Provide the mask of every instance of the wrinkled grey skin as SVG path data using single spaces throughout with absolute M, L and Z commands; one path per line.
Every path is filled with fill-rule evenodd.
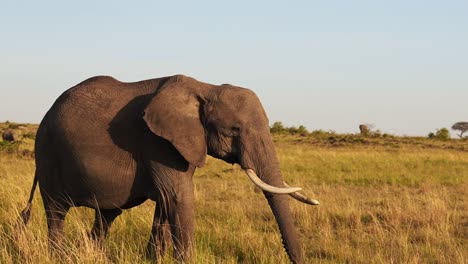
M 8 141 L 13 142 L 17 140 L 18 138 L 18 134 L 13 129 L 9 128 L 7 128 L 2 134 L 2 138 L 4 141 Z
M 134 207 L 149 199 L 156 202 L 153 226 L 147 250 L 157 257 L 165 253 L 166 244 L 164 227 L 170 226 L 175 258 L 181 261 L 187 261 L 193 253 L 194 239 L 194 195 L 192 177 L 196 168 L 204 165 L 207 154 L 230 163 L 238 163 L 243 169 L 252 168 L 263 181 L 271 185 L 283 187 L 282 177 L 269 129 L 269 122 L 260 101 L 252 91 L 230 85 L 217 86 L 200 82 L 187 76 L 178 75 L 132 83 L 122 83 L 110 77 L 93 77 L 68 90 L 59 97 L 42 121 L 38 130 L 36 144 L 36 175 L 29 203 L 22 213 L 23 221 L 27 223 L 30 213 L 31 202 L 35 187 L 38 181 L 46 211 L 50 242 L 57 244 L 62 236 L 64 218 L 71 206 L 84 206 L 96 209 L 96 219 L 90 234 L 100 242 L 104 239 L 112 222 L 124 209 Z M 292 262 L 303 263 L 303 259 L 286 195 L 264 193 L 278 224 L 284 246 Z

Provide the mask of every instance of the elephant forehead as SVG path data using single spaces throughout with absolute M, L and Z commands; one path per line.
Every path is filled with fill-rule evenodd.
M 236 87 L 231 86 L 221 90 L 219 96 L 216 101 L 224 108 L 234 111 L 256 112 L 262 110 L 263 108 L 258 98 L 255 93 L 248 89 Z
M 228 106 L 215 108 L 208 115 L 209 120 L 217 124 L 222 127 L 234 126 L 249 127 L 262 127 L 268 125 L 268 120 L 262 109 L 256 109 L 244 105 L 244 106 L 235 107 L 231 105 Z
M 257 123 L 254 125 L 261 125 L 268 124 L 268 120 L 265 113 L 264 109 L 255 93 L 248 89 L 228 85 L 224 85 L 214 90 L 209 99 L 209 102 L 205 108 L 208 119 L 221 125 L 223 124 L 227 126 L 240 125 L 251 125 L 251 123 Z

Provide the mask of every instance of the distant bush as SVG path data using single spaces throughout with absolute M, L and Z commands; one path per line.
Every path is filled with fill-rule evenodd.
M 16 142 L 4 141 L 0 141 L 0 152 L 5 152 L 9 154 L 17 152 L 21 143 L 22 142 Z
M 446 128 L 440 128 L 442 129 L 437 129 L 437 131 L 435 133 L 431 132 L 428 134 L 428 138 L 443 140 L 449 140 L 451 138 L 449 130 Z
M 382 137 L 382 132 L 380 130 L 376 130 L 371 132 L 370 131 L 370 136 L 372 137 L 379 138 L 377 137 Z
M 24 134 L 21 136 L 25 139 L 30 139 L 35 140 L 36 138 L 36 134 L 33 132 L 29 132 Z
M 287 132 L 291 134 L 308 135 L 309 133 L 309 131 L 302 125 L 298 126 L 300 127 L 294 127 L 294 126 L 286 128 Z
M 270 132 L 274 134 L 284 134 L 301 135 L 306 136 L 304 135 L 309 135 L 310 133 L 306 128 L 305 126 L 301 125 L 298 127 L 293 126 L 291 127 L 286 127 L 281 123 L 283 122 L 275 122 L 270 128 Z
M 24 127 L 22 128 L 26 127 L 26 124 L 18 123 L 14 123 L 7 120 L 5 123 L 7 126 L 7 128 L 16 129 L 20 128 Z
M 336 135 L 336 133 L 332 131 L 326 131 L 319 129 L 320 130 L 315 130 L 309 133 L 312 136 L 316 138 L 326 138 L 335 137 Z
M 286 130 L 286 129 L 282 123 L 283 122 L 276 122 L 271 126 L 270 131 L 271 133 L 280 134 L 285 132 Z
M 23 143 L 23 141 L 16 141 L 12 142 L 8 141 L 0 141 L 0 154 L 15 155 L 18 157 L 23 158 L 34 158 L 35 152 L 34 154 L 34 150 L 27 149 L 21 148 L 20 147 Z

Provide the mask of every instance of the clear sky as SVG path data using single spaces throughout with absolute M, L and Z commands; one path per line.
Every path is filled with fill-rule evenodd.
M 358 125 L 362 123 L 374 124 L 375 128 L 388 133 L 412 135 L 426 135 L 437 128 L 449 127 L 456 121 L 468 121 L 468 1 L 377 1 L 170 1 L 81 1 L 0 1 L 0 121 L 39 122 L 56 98 L 66 89 L 89 77 L 97 75 L 110 75 L 122 81 L 136 81 L 181 73 L 206 82 L 217 84 L 228 83 L 249 88 L 255 91 L 263 103 L 271 122 L 281 121 L 286 125 L 305 125 L 309 130 L 320 129 L 342 132 L 358 132 Z

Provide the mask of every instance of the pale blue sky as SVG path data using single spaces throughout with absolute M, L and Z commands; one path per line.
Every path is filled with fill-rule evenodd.
M 468 121 L 468 1 L 311 1 L 198 1 L 170 3 L 155 1 L 57 1 L 0 1 L 0 121 L 39 122 L 56 98 L 66 89 L 89 77 L 97 75 L 111 75 L 123 81 L 134 81 L 182 73 L 213 84 L 229 83 L 253 89 L 262 100 L 271 121 L 281 121 L 287 125 L 305 125 L 309 130 L 320 129 L 342 132 L 357 132 L 359 123 L 370 123 L 383 132 L 412 135 L 424 135 L 438 128 L 451 126 L 455 121 Z

